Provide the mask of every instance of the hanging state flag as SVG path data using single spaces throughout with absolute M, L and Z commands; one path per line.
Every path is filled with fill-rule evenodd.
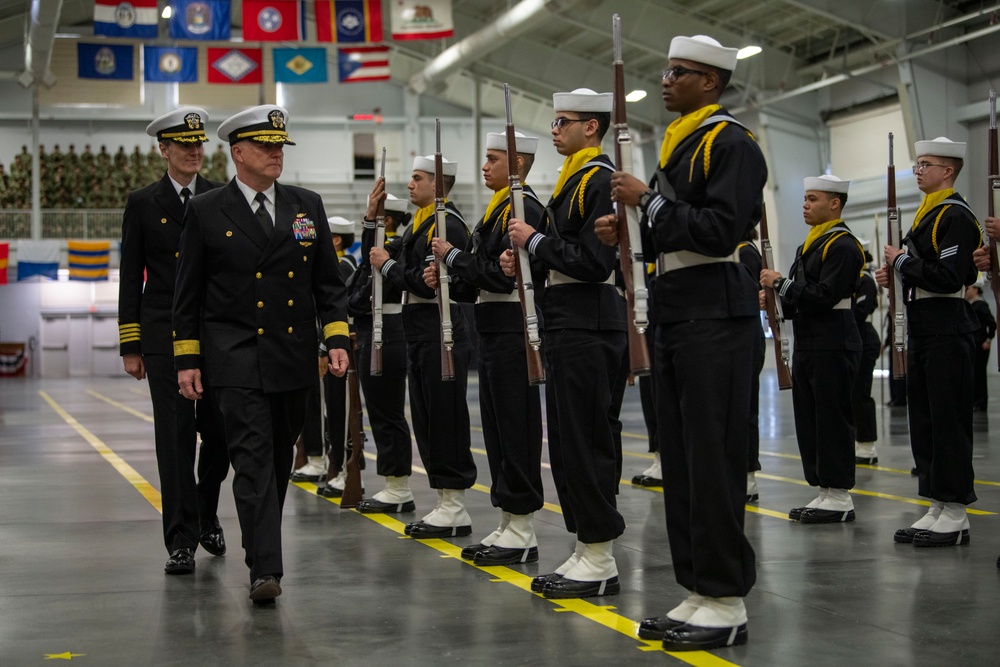
M 343 83 L 349 83 L 390 80 L 389 53 L 388 47 L 357 47 L 355 48 L 338 48 L 338 59 L 339 81 Z
M 44 279 L 57 280 L 61 246 L 61 242 L 49 240 L 37 241 L 19 240 L 17 247 L 17 281 L 34 280 L 38 281 Z
M 0 284 L 7 284 L 8 280 L 7 273 L 8 273 L 9 251 L 9 242 L 0 243 Z
M 172 12 L 170 20 L 170 37 L 174 39 L 228 41 L 231 36 L 230 24 L 231 20 L 230 7 L 230 0 L 171 0 Z
M 303 13 L 300 0 L 243 0 L 243 42 L 282 41 L 300 41 L 304 35 L 304 27 L 302 23 Z
M 328 80 L 326 54 L 326 48 L 273 48 L 274 82 L 297 84 L 312 83 L 324 83 Z
M 207 48 L 208 64 L 208 82 L 226 84 L 259 84 L 263 82 L 262 49 L 256 48 Z
M 97 281 L 108 280 L 110 241 L 91 241 L 69 240 L 68 245 L 69 279 L 79 281 Z
M 334 42 L 340 44 L 359 44 L 383 41 L 382 7 L 381 0 L 315 0 L 315 12 L 318 42 Z
M 191 83 L 197 82 L 197 47 L 161 47 L 143 46 L 144 77 L 147 82 L 168 82 Z
M 78 78 L 100 79 L 107 80 L 133 80 L 133 46 L 127 45 L 97 44 L 78 42 L 77 46 L 78 68 Z
M 437 39 L 451 37 L 454 31 L 452 16 L 451 0 L 395 0 L 391 5 L 391 23 L 392 39 L 397 40 L 414 40 Z
M 112 37 L 139 38 L 158 38 L 158 29 L 159 13 L 157 7 L 157 0 L 95 0 L 94 17 L 94 34 Z

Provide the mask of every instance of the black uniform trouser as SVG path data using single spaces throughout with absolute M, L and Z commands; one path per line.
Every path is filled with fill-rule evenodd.
M 986 409 L 988 402 L 987 372 L 990 354 L 990 349 L 983 349 L 982 345 L 987 339 L 976 343 L 974 374 L 974 406 L 981 409 Z
M 249 567 L 251 582 L 264 575 L 283 576 L 281 546 L 281 514 L 294 456 L 294 444 L 303 426 L 308 389 L 266 394 L 260 389 L 222 387 L 214 389 L 224 421 L 230 458 L 234 469 L 233 488 L 245 552 L 245 561 Z
M 970 504 L 977 499 L 974 488 L 972 421 L 974 338 L 971 334 L 909 336 L 907 386 L 909 427 L 912 452 L 918 471 L 918 495 L 942 502 Z
M 874 443 L 877 439 L 878 432 L 877 428 L 875 400 L 871 396 L 873 380 L 873 373 L 878 357 L 878 348 L 863 350 L 859 364 L 858 371 L 852 392 L 852 413 L 856 428 L 856 441 L 863 443 Z
M 760 374 L 764 365 L 766 346 L 765 338 L 762 333 L 755 342 L 753 349 L 754 355 L 753 364 L 754 374 L 752 379 L 751 396 L 751 406 L 749 418 L 749 430 L 747 472 L 754 472 L 762 470 L 759 458 L 759 445 L 760 441 L 759 424 Z
M 570 329 L 544 331 L 546 379 L 546 411 L 551 467 L 567 530 L 583 543 L 598 543 L 612 540 L 624 533 L 625 523 L 616 506 L 621 461 L 620 440 L 616 440 L 612 412 L 618 387 L 624 388 L 625 377 L 618 378 L 627 367 L 622 361 L 627 345 L 626 332 Z
M 479 396 L 485 447 L 487 452 L 491 476 L 491 501 L 494 506 L 516 515 L 532 513 L 542 508 L 544 500 L 541 472 L 542 431 L 541 418 L 541 403 L 538 387 L 529 386 L 524 337 L 524 333 L 499 333 L 479 332 Z
M 203 399 L 195 403 L 178 394 L 177 374 L 172 355 L 150 354 L 143 356 L 153 406 L 155 447 L 160 485 L 164 541 L 168 553 L 180 548 L 196 549 L 200 534 L 218 527 L 217 510 L 221 483 L 228 474 L 229 465 L 224 433 L 210 391 L 207 387 Z M 203 433 L 203 441 L 198 462 L 198 482 L 194 479 L 197 444 L 197 429 Z
M 649 441 L 649 452 L 658 452 L 656 403 L 655 390 L 655 377 L 652 373 L 648 376 L 638 378 L 641 407 Z M 649 322 L 645 336 L 650 359 L 650 366 L 655 370 L 655 336 L 656 324 Z
M 348 412 L 347 397 L 347 375 L 337 377 L 331 373 L 327 373 L 323 378 L 326 415 L 326 435 L 330 448 L 330 455 L 335 470 L 339 473 L 343 468 L 345 459 L 347 436 L 347 416 Z M 364 458 L 358 463 L 364 468 Z
M 758 316 L 728 319 L 688 321 L 658 325 L 656 337 L 657 359 L 656 372 L 660 446 L 663 464 L 666 522 L 676 580 L 686 589 L 710 597 L 745 596 L 756 582 L 755 554 L 744 534 L 747 453 L 754 356 L 752 351 L 761 329 Z
M 805 480 L 811 485 L 823 488 L 850 489 L 855 486 L 855 431 L 851 406 L 853 388 L 861 355 L 860 351 L 795 350 L 793 357 L 793 409 L 796 434 Z
M 323 456 L 324 450 L 320 394 L 319 388 L 320 380 L 317 375 L 316 381 L 309 387 L 305 402 L 304 422 L 301 434 L 302 446 L 307 456 Z
M 410 427 L 405 415 L 406 382 L 407 378 L 406 345 L 401 315 L 383 315 L 382 376 L 371 376 L 371 319 L 356 318 L 356 327 L 359 346 L 357 357 L 360 382 L 365 398 L 365 405 L 377 452 L 376 472 L 380 476 L 410 476 L 412 472 L 412 447 Z
M 408 380 L 413 428 L 420 456 L 428 475 L 430 487 L 434 489 L 469 489 L 475 483 L 477 471 L 471 452 L 470 419 L 466 398 L 468 370 L 471 356 L 471 348 L 468 340 L 457 340 L 454 344 L 453 353 L 455 380 L 442 382 L 440 342 L 436 341 L 415 341 L 407 343 Z

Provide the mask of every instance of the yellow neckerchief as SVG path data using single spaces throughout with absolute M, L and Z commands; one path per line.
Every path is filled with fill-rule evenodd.
M 681 142 L 698 128 L 703 121 L 722 108 L 719 104 L 712 104 L 698 110 L 682 116 L 671 123 L 666 130 L 661 146 L 659 167 L 664 167 L 674 151 Z
M 592 147 L 583 149 L 566 158 L 558 177 L 552 196 L 554 198 L 558 195 L 567 181 L 587 163 L 603 153 L 600 147 Z
M 510 189 L 509 186 L 499 191 L 496 191 L 492 197 L 487 207 L 483 220 L 486 221 L 490 219 L 492 214 L 510 195 Z
M 343 257 L 346 255 L 346 251 L 344 250 L 338 250 L 336 251 L 338 258 L 342 258 Z
M 842 219 L 835 219 L 810 228 L 803 245 L 802 255 L 804 256 L 811 245 L 837 225 L 842 223 Z
M 927 213 L 935 208 L 939 205 L 948 197 L 954 193 L 954 188 L 950 188 L 925 195 L 915 215 L 911 230 L 915 230 L 919 223 Z
M 436 202 L 432 202 L 432 203 L 417 210 L 413 218 L 412 233 L 415 237 L 422 223 L 429 219 L 433 218 L 436 211 Z M 444 204 L 448 202 L 448 198 L 444 198 Z

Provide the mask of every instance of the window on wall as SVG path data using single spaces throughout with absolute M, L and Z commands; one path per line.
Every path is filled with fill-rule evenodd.
M 376 175 L 375 168 L 375 135 L 372 133 L 355 133 L 353 136 L 353 161 L 354 167 L 353 172 L 355 180 L 374 180 Z

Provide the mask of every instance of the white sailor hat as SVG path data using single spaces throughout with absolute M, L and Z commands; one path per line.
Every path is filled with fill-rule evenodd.
M 930 140 L 919 141 L 915 143 L 915 154 L 918 156 L 928 155 L 964 159 L 967 145 L 965 142 L 954 142 L 943 136 Z
M 599 93 L 587 88 L 579 88 L 569 92 L 553 93 L 553 106 L 555 111 L 585 112 L 596 113 L 604 112 L 611 113 L 613 105 L 613 93 Z
M 851 181 L 847 180 L 842 180 L 835 176 L 826 174 L 816 177 L 806 177 L 803 182 L 805 191 L 817 191 L 847 194 Z
M 327 218 L 327 220 L 331 233 L 341 235 L 347 235 L 354 234 L 356 225 L 354 221 L 350 221 L 345 218 L 337 216 Z
M 203 124 L 210 118 L 204 109 L 193 107 L 182 107 L 159 117 L 152 121 L 146 128 L 147 135 L 155 137 L 160 141 L 170 140 L 186 144 L 208 142 Z
M 538 142 L 538 138 L 534 137 L 529 137 L 519 132 L 515 131 L 515 136 L 516 152 L 527 154 L 535 154 Z M 506 152 L 507 148 L 506 133 L 487 133 L 486 149 L 502 151 Z
M 391 211 L 399 213 L 406 213 L 408 208 L 409 203 L 409 199 L 400 199 L 387 192 L 385 203 L 385 209 Z
M 296 145 L 290 139 L 286 130 L 286 124 L 289 119 L 289 114 L 285 108 L 274 105 L 259 105 L 238 113 L 224 121 L 218 129 L 218 135 L 220 139 L 231 144 L 244 140 L 249 140 L 264 144 L 281 144 Z
M 412 170 L 417 171 L 422 171 L 435 174 L 435 155 L 429 155 L 427 156 L 418 156 L 414 158 Z M 458 163 L 442 158 L 442 167 L 443 175 L 448 176 L 455 176 L 457 172 Z
M 667 59 L 682 59 L 701 63 L 732 72 L 736 67 L 738 49 L 723 47 L 718 41 L 711 37 L 703 35 L 696 35 L 692 37 L 677 36 L 672 39 Z

